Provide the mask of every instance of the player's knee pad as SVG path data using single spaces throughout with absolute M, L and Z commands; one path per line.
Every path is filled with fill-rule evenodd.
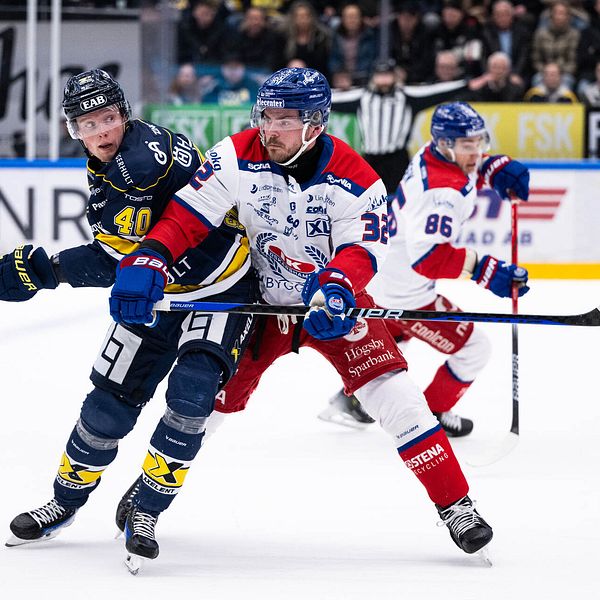
M 80 421 L 90 434 L 99 438 L 116 439 L 122 439 L 133 429 L 142 408 L 132 406 L 118 396 L 111 392 L 95 387 L 87 396 L 82 406 Z
M 387 433 L 394 437 L 397 447 L 401 446 L 429 431 L 438 424 L 428 407 L 423 393 L 410 378 L 406 371 L 396 371 L 383 374 L 355 391 L 355 395 L 372 418 L 376 419 Z
M 451 371 L 460 381 L 469 382 L 473 381 L 487 363 L 491 355 L 491 344 L 487 335 L 478 328 L 474 328 L 469 338 L 463 347 L 455 353 L 448 357 L 447 363 Z
M 221 363 L 211 355 L 199 352 L 187 352 L 181 356 L 170 375 L 166 397 L 168 407 L 173 414 L 181 418 L 194 419 L 202 418 L 206 420 L 213 410 L 216 395 L 221 381 L 222 373 Z

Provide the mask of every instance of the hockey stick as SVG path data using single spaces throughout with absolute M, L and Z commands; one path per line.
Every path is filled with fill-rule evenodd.
M 355 318 L 363 318 L 403 320 L 422 320 L 446 322 L 476 322 L 545 325 L 580 326 L 600 326 L 600 307 L 581 314 L 571 315 L 530 315 L 524 314 L 516 315 L 500 313 L 456 312 L 450 312 L 380 308 L 349 308 L 344 311 L 345 316 Z M 193 301 L 186 302 L 162 300 L 155 304 L 155 310 L 164 311 L 184 311 L 221 312 L 243 314 L 305 316 L 309 309 L 307 306 L 228 303 Z
M 512 382 L 512 419 L 510 431 L 504 439 L 479 458 L 468 460 L 468 464 L 477 467 L 488 466 L 500 460 L 514 450 L 519 440 L 519 365 L 518 342 L 518 327 L 517 323 L 512 323 L 512 353 L 511 360 Z M 511 263 L 517 265 L 518 261 L 518 198 L 511 198 Z M 511 290 L 512 310 L 513 315 L 518 314 L 518 285 L 514 282 Z

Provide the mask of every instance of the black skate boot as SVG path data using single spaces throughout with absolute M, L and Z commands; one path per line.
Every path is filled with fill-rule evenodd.
M 141 477 L 140 475 L 134 482 L 128 490 L 124 494 L 119 502 L 116 510 L 115 519 L 116 524 L 119 530 L 117 537 L 125 530 L 125 524 L 127 517 L 133 506 L 134 500 L 140 490 Z
M 468 554 L 472 554 L 478 552 L 482 552 L 484 548 L 491 540 L 493 536 L 493 530 L 480 515 L 474 507 L 470 497 L 466 496 L 445 508 L 436 505 L 441 520 L 438 524 L 439 526 L 446 525 L 450 532 L 451 537 L 458 547 Z M 488 556 L 482 554 L 482 558 L 491 565 Z
M 368 425 L 375 422 L 366 412 L 358 400 L 354 395 L 349 397 L 341 390 L 330 399 L 328 408 L 318 415 L 320 419 L 355 428 L 364 428 Z
M 133 506 L 126 518 L 125 529 L 126 548 L 129 553 L 125 561 L 126 566 L 133 575 L 137 575 L 143 563 L 143 559 L 155 559 L 159 554 L 159 546 L 155 538 L 155 527 L 158 519 L 158 515 L 142 511 L 139 507 Z
M 28 543 L 38 542 L 51 539 L 57 536 L 63 528 L 69 526 L 73 521 L 78 508 L 74 507 L 65 507 L 59 504 L 55 499 L 53 499 L 42 507 L 20 514 L 11 521 L 10 528 L 13 535 L 6 542 L 6 546 L 11 547 L 17 546 Z
M 443 429 L 448 437 L 462 437 L 470 434 L 473 429 L 473 421 L 469 419 L 461 417 L 450 411 L 445 412 L 435 412 L 433 413 L 440 423 Z

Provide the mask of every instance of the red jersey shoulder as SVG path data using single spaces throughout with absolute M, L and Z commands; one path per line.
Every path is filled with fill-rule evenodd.
M 380 178 L 371 166 L 352 148 L 342 140 L 331 135 L 327 134 L 327 138 L 331 141 L 333 148 L 330 159 L 324 170 L 326 172 L 332 172 L 338 177 L 347 178 L 363 188 L 368 189 L 376 181 Z
M 252 162 L 258 162 L 267 160 L 266 151 L 260 140 L 259 132 L 258 128 L 251 128 L 232 135 L 231 137 L 237 157 L 240 159 Z
M 443 188 L 449 188 L 461 191 L 469 183 L 469 179 L 457 165 L 439 158 L 432 152 L 429 145 L 424 151 L 422 159 L 426 168 L 428 189 Z

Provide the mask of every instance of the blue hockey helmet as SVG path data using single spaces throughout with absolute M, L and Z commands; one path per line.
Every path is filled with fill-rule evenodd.
M 257 127 L 262 111 L 267 108 L 275 108 L 296 109 L 300 112 L 301 122 L 316 126 L 327 126 L 331 105 L 331 90 L 326 78 L 317 70 L 309 68 L 298 68 L 284 68 L 271 75 L 261 86 L 258 91 L 256 103 L 252 112 L 252 125 Z
M 485 144 L 489 144 L 489 136 L 483 119 L 467 102 L 452 102 L 438 105 L 433 114 L 431 124 L 431 133 L 434 143 L 438 146 L 442 141 L 449 147 L 453 147 L 455 138 L 468 138 L 480 136 Z

